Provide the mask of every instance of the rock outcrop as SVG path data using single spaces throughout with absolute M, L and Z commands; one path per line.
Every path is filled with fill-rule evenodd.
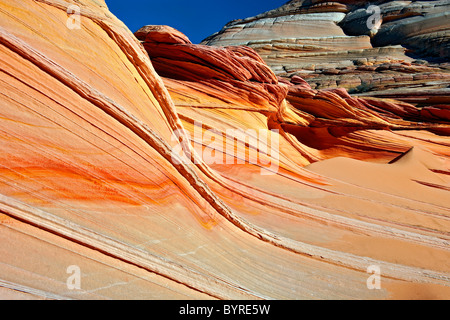
M 277 75 L 289 78 L 295 75 L 302 77 L 315 89 L 336 88 L 345 88 L 355 94 L 367 92 L 386 97 L 394 97 L 411 103 L 422 104 L 424 100 L 428 103 L 448 103 L 448 93 L 444 90 L 450 85 L 450 71 L 448 61 L 450 46 L 449 40 L 450 30 L 450 6 L 448 1 L 380 1 L 376 2 L 356 1 L 314 1 L 292 0 L 280 8 L 249 18 L 230 22 L 219 32 L 205 39 L 201 44 L 216 45 L 247 45 L 257 51 Z M 405 88 L 424 91 L 417 99 L 404 93 Z
M 1 0 L 0 5 L 0 133 L 0 298 L 47 299 L 341 299 L 449 298 L 450 292 L 450 208 L 449 198 L 450 146 L 448 137 L 450 125 L 449 106 L 440 102 L 422 108 L 410 103 L 376 97 L 354 97 L 343 89 L 317 90 L 301 77 L 279 78 L 255 50 L 246 46 L 216 47 L 192 44 L 186 36 L 167 26 L 146 26 L 134 35 L 98 0 Z M 381 288 L 369 289 L 373 266 L 381 272 Z M 69 26 L 73 4 L 79 9 L 80 27 Z M 328 3 L 321 6 L 345 14 L 346 4 Z

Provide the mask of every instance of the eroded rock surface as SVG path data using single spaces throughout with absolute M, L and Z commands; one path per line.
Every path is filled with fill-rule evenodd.
M 230 22 L 219 32 L 206 39 L 201 43 L 211 45 L 246 45 L 255 49 L 274 71 L 277 75 L 290 78 L 295 75 L 302 76 L 314 89 L 335 88 L 344 87 L 354 94 L 366 93 L 392 97 L 414 103 L 448 103 L 448 93 L 442 89 L 447 89 L 450 83 L 450 71 L 449 66 L 450 4 L 446 1 L 381 1 L 376 2 L 356 1 L 299 1 L 293 0 L 281 7 L 250 18 Z M 406 96 L 404 92 L 405 87 L 425 92 L 419 97 Z
M 192 44 L 186 36 L 167 26 L 147 26 L 134 36 L 99 0 L 1 0 L 0 5 L 0 148 L 0 298 L 60 299 L 349 299 L 448 298 L 450 293 L 449 245 L 450 215 L 449 191 L 450 179 L 449 107 L 442 103 L 423 108 L 398 100 L 351 96 L 345 89 L 317 90 L 301 77 L 281 78 L 272 71 L 254 49 L 246 47 L 214 47 Z M 68 8 L 75 3 L 80 8 L 81 29 L 67 28 Z M 381 272 L 381 289 L 369 290 L 367 283 L 369 266 L 376 266 Z M 345 14 L 347 6 L 339 2 L 320 5 Z M 73 282 L 74 270 L 80 270 L 80 282 Z

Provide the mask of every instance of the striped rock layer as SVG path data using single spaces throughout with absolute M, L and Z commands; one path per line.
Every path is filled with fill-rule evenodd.
M 450 48 L 450 5 L 448 1 L 318 1 L 293 0 L 280 7 L 256 16 L 230 22 L 223 29 L 207 38 L 201 43 L 214 46 L 235 45 L 246 45 L 255 49 L 277 75 L 289 78 L 299 76 L 306 80 L 314 89 L 335 88 L 345 88 L 355 94 L 391 98 L 419 105 L 449 103 L 450 70 L 449 66 Z
M 442 103 L 421 107 L 397 100 L 351 96 L 345 89 L 315 90 L 301 77 L 279 78 L 256 51 L 248 47 L 215 47 L 192 44 L 187 37 L 169 27 L 148 25 L 134 35 L 98 0 L 1 0 L 0 5 L 0 147 L 0 297 L 19 299 L 354 299 L 449 298 L 450 292 L 450 178 L 449 106 Z M 68 28 L 69 10 L 74 3 L 80 10 L 80 28 Z M 380 270 L 380 288 L 371 288 L 372 270 Z

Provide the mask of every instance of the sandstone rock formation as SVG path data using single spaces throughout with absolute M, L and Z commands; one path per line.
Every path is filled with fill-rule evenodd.
M 450 83 L 450 71 L 449 67 L 450 47 L 449 37 L 450 33 L 450 5 L 448 1 L 379 1 L 375 2 L 359 1 L 315 1 L 293 0 L 281 7 L 250 18 L 230 22 L 219 32 L 206 39 L 201 43 L 211 45 L 246 45 L 255 49 L 274 71 L 277 75 L 290 78 L 295 75 L 301 76 L 314 88 L 318 89 L 343 87 L 355 94 L 366 93 L 383 97 L 394 97 L 412 103 L 449 103 L 447 89 Z M 411 88 L 414 92 L 421 90 L 423 94 L 411 95 L 404 88 Z M 377 11 L 370 7 L 377 4 Z
M 450 119 L 448 104 L 438 103 L 422 108 L 410 103 L 375 97 L 354 97 L 342 89 L 318 90 L 299 77 L 279 78 L 252 48 L 234 46 L 226 48 L 192 44 L 184 34 L 166 26 L 146 26 L 134 35 L 98 0 L 1 0 L 0 5 L 0 105 L 0 298 L 34 299 L 343 299 L 448 298 L 450 294 L 450 210 L 449 195 Z M 80 6 L 81 28 L 67 28 L 69 5 Z M 371 265 L 381 270 L 381 289 L 370 290 L 367 285 Z M 71 270 L 80 270 L 79 287 L 71 283 Z M 337 4 L 326 4 L 332 9 L 344 7 Z

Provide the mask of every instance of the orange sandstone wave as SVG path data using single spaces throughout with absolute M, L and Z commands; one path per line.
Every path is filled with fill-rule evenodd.
M 1 29 L 0 108 L 0 297 L 66 299 L 382 299 L 423 297 L 448 299 L 450 292 L 450 249 L 449 158 L 450 154 L 448 106 L 438 104 L 426 109 L 394 100 L 351 96 L 344 90 L 315 90 L 299 77 L 287 81 L 276 76 L 255 51 L 247 47 L 218 48 L 191 44 L 188 38 L 170 27 L 145 27 L 134 35 L 107 10 L 104 1 L 0 0 Z M 276 154 L 264 151 L 259 137 L 247 136 L 243 139 L 225 134 L 231 130 L 263 134 L 277 142 Z M 80 9 L 81 29 L 67 29 L 68 8 L 75 3 Z M 381 272 L 381 288 L 372 290 L 367 286 L 369 266 L 378 266 Z M 68 267 L 75 265 L 81 270 L 80 288 L 73 290 L 68 285 Z M 230 157 L 230 163 L 211 162 L 204 157 L 213 153 L 216 158 Z M 179 146 L 190 155 L 182 160 L 172 151 Z M 251 162 L 245 157 L 255 151 L 259 161 Z M 232 144 L 232 149 L 216 147 Z

